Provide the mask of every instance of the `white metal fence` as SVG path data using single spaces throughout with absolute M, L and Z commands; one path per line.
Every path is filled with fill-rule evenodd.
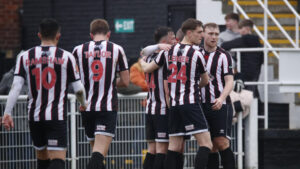
M 147 145 L 145 139 L 145 109 L 142 105 L 146 96 L 145 92 L 135 95 L 119 96 L 119 104 L 118 119 L 116 131 L 116 136 L 111 145 L 110 150 L 106 159 L 106 169 L 142 169 L 143 157 L 147 150 Z M 14 110 L 14 118 L 15 128 L 11 131 L 5 131 L 3 126 L 1 127 L 0 136 L 0 169 L 31 169 L 36 168 L 35 152 L 32 146 L 27 119 L 27 96 L 20 96 Z M 69 95 L 68 100 L 68 123 L 69 127 L 68 138 L 69 138 L 68 145 L 67 159 L 66 168 L 77 169 L 86 168 L 91 152 L 89 144 L 86 139 L 82 125 L 80 114 L 77 110 L 75 95 Z M 237 142 L 238 125 L 234 125 L 232 129 L 232 146 L 235 153 L 240 159 L 238 165 L 242 165 L 243 161 L 242 130 L 241 124 L 239 130 L 240 135 L 239 138 L 240 143 Z M 185 157 L 185 168 L 193 168 L 195 155 L 197 151 L 197 145 L 195 140 L 192 139 L 186 142 Z M 0 96 L 0 108 L 2 114 L 5 107 L 7 96 Z

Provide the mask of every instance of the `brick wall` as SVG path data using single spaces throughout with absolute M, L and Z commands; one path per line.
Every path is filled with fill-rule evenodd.
M 20 12 L 21 7 L 22 9 L 22 4 L 23 0 L 0 0 L 0 48 L 2 51 L 9 50 L 13 50 L 21 48 L 21 26 L 20 21 L 21 23 Z
M 62 1 L 56 0 L 43 0 L 43 3 L 38 3 L 38 0 L 26 0 L 24 3 L 23 26 L 24 30 L 23 35 L 24 48 L 26 49 L 39 44 L 39 40 L 36 35 L 38 30 L 38 25 L 42 18 L 47 17 L 53 17 L 58 20 L 62 27 L 62 35 L 59 46 L 67 50 L 71 51 L 74 46 L 90 40 L 89 33 L 89 22 L 95 18 L 106 18 L 109 22 L 112 33 L 110 40 L 123 46 L 127 56 L 132 63 L 139 55 L 139 50 L 146 45 L 154 43 L 153 37 L 153 33 L 156 27 L 161 25 L 166 26 L 168 22 L 168 5 L 174 5 L 195 4 L 195 0 L 112 0 L 87 0 L 83 1 L 79 0 L 66 0 Z M 123 18 L 133 18 L 135 21 L 135 33 L 114 33 L 114 19 L 121 19 Z

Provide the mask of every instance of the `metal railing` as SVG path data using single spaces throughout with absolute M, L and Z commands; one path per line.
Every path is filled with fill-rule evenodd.
M 106 158 L 106 169 L 142 169 L 143 158 L 147 150 L 147 144 L 145 138 L 145 109 L 143 106 L 146 93 L 141 93 L 136 95 L 120 95 L 118 103 L 119 105 L 118 118 L 116 130 L 116 136 L 111 144 L 109 152 Z M 36 168 L 35 152 L 32 146 L 28 124 L 27 111 L 27 96 L 20 96 L 13 111 L 15 127 L 12 131 L 5 131 L 4 127 L 0 127 L 0 168 L 11 169 L 29 169 Z M 89 142 L 87 141 L 81 119 L 81 115 L 77 110 L 77 105 L 74 95 L 68 95 L 68 104 L 67 108 L 68 116 L 68 149 L 66 161 L 66 168 L 76 169 L 85 168 L 89 160 L 91 153 Z M 231 145 L 236 156 L 237 162 L 237 166 L 242 169 L 244 152 L 243 149 L 243 139 L 242 118 L 240 113 L 239 122 L 232 127 L 232 141 Z M 193 168 L 194 164 L 194 160 L 197 150 L 197 144 L 195 139 L 191 139 L 186 142 L 185 151 L 185 169 Z M 4 112 L 7 96 L 0 96 L 0 111 Z
M 230 50 L 233 52 L 237 52 L 237 59 L 238 63 L 237 64 L 237 69 L 239 73 L 241 69 L 241 52 L 260 52 L 258 51 L 264 52 L 264 81 L 262 82 L 245 82 L 246 85 L 263 85 L 264 87 L 264 115 L 262 115 L 258 116 L 258 119 L 264 119 L 264 128 L 267 129 L 268 129 L 268 86 L 271 85 L 300 85 L 300 83 L 296 82 L 287 82 L 273 81 L 269 81 L 268 78 L 268 52 L 273 51 L 295 51 L 300 52 L 300 49 L 288 48 L 243 48 L 238 48 Z

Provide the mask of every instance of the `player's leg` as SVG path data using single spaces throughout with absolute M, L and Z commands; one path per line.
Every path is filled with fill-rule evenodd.
M 183 123 L 181 115 L 179 111 L 179 106 L 173 106 L 175 107 L 171 107 L 170 112 L 168 118 L 169 141 L 169 144 L 165 162 L 165 168 L 168 169 L 179 169 L 180 165 L 180 161 L 182 160 L 183 156 L 183 154 L 181 153 L 184 140 L 183 136 L 185 135 L 185 132 Z
M 147 151 L 143 165 L 143 169 L 152 169 L 154 164 L 156 151 L 156 145 L 154 139 L 151 141 L 152 140 L 148 141 L 148 151 Z
M 210 133 L 212 138 L 214 137 L 214 130 L 212 130 L 214 127 L 213 123 L 214 125 L 215 114 L 216 112 L 211 109 L 212 104 L 208 103 L 204 103 L 203 105 L 202 103 L 202 109 L 206 119 L 209 126 Z M 207 165 L 207 169 L 219 169 L 219 156 L 218 149 L 213 145 L 212 151 L 210 152 Z
M 29 121 L 30 133 L 33 143 L 34 147 L 36 150 L 37 165 L 37 169 L 47 169 L 50 163 L 50 158 L 49 160 L 48 154 L 46 148 L 47 142 L 45 138 L 45 133 L 43 125 L 41 122 L 37 122 Z
M 158 169 L 163 169 L 164 167 L 164 163 L 166 156 L 166 152 L 167 154 L 169 140 L 168 133 L 168 111 L 165 115 L 161 115 L 160 112 L 157 112 L 154 117 L 155 135 L 156 148 L 156 152 L 154 164 L 153 168 Z
M 214 148 L 215 146 L 218 150 L 221 157 L 221 161 L 224 168 L 224 169 L 228 169 L 235 168 L 235 162 L 234 155 L 230 147 L 230 139 L 232 120 L 232 106 L 230 105 L 223 105 L 221 109 L 217 112 L 217 117 L 213 125 L 214 125 L 213 133 L 213 140 Z
M 148 145 L 148 151 L 147 151 L 143 165 L 143 169 L 152 169 L 154 164 L 156 151 L 155 134 L 154 121 L 153 116 L 154 118 L 154 115 L 148 114 L 146 114 L 146 138 Z
M 107 155 L 109 148 L 110 145 L 114 136 L 115 132 L 117 117 L 117 112 L 113 111 L 102 111 L 100 112 L 94 112 L 93 116 L 95 121 L 94 131 L 95 138 L 92 151 L 92 155 L 90 160 L 87 166 L 87 169 L 103 169 L 105 166 L 103 162 L 106 155 Z
M 50 161 L 47 150 L 46 149 L 45 147 L 44 149 L 40 150 L 36 150 L 37 164 L 37 169 L 47 169 L 49 167 Z
M 47 121 L 43 122 L 45 125 L 46 130 L 47 148 L 48 155 L 50 159 L 50 163 L 48 169 L 64 169 L 65 167 L 66 150 L 67 144 L 67 123 L 64 119 L 63 121 Z
M 182 107 L 182 115 L 187 136 L 188 135 L 193 135 L 196 139 L 199 146 L 195 161 L 195 168 L 198 169 L 202 169 L 206 168 L 207 163 L 209 154 L 212 148 L 212 144 L 210 134 L 208 131 L 208 125 L 201 107 L 199 104 L 187 104 Z

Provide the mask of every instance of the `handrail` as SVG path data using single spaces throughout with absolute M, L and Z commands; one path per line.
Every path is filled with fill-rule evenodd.
M 278 28 L 279 26 L 279 28 L 284 35 L 290 42 L 293 46 L 293 47 L 297 48 L 297 45 L 296 44 L 284 29 L 273 15 L 269 10 L 267 7 L 266 9 L 266 7 L 261 0 L 257 0 L 257 1 L 260 5 L 273 21 L 276 25 Z
M 264 121 L 264 128 L 267 129 L 268 129 L 268 86 L 271 85 L 300 85 L 300 83 L 298 82 L 291 81 L 287 82 L 273 81 L 268 81 L 268 71 L 267 67 L 268 59 L 267 52 L 272 51 L 289 51 L 300 52 L 300 49 L 292 48 L 235 48 L 230 50 L 233 52 L 237 52 L 237 56 L 238 62 L 237 61 L 238 71 L 240 71 L 241 52 L 255 52 L 264 51 L 264 63 L 266 63 L 264 66 L 264 80 L 263 82 L 259 81 L 255 82 L 245 82 L 246 85 L 264 85 L 264 115 L 259 117 L 263 117 Z
M 262 34 L 257 27 L 257 26 L 254 25 L 253 30 L 254 28 L 254 30 L 257 34 L 264 42 L 267 46 L 267 47 L 272 48 L 273 48 L 272 46 L 264 36 L 263 34 L 262 36 Z M 238 9 L 236 10 L 240 10 L 239 11 L 246 19 L 250 19 L 243 9 L 241 7 L 237 2 L 237 0 L 231 0 L 236 8 Z M 276 56 L 277 60 L 279 58 L 279 54 L 275 51 L 272 51 L 272 53 Z
M 295 28 L 296 26 L 295 32 L 295 36 L 297 47 L 298 49 L 299 45 L 299 27 L 300 15 L 298 13 L 288 1 L 289 0 L 283 0 L 284 2 L 287 6 L 292 12 L 295 16 Z M 300 3 L 299 1 L 298 3 Z

